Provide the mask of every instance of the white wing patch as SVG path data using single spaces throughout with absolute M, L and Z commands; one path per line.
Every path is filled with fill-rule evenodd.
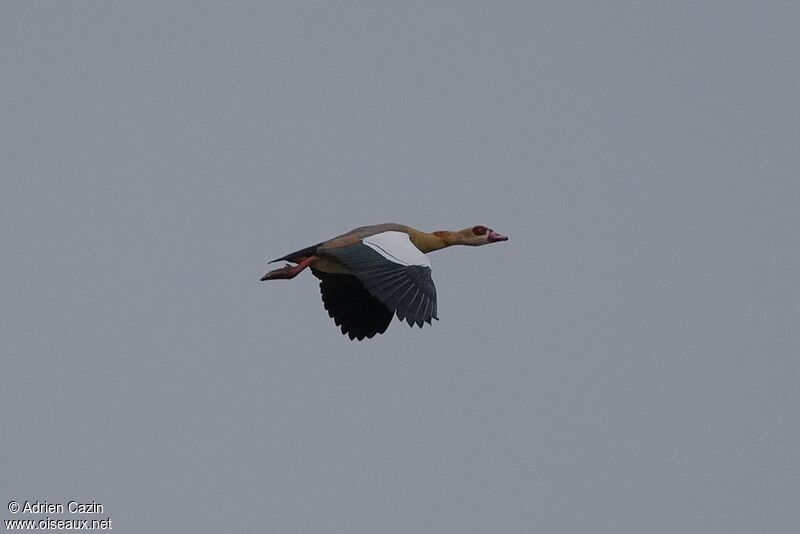
M 387 231 L 367 237 L 362 240 L 363 244 L 369 247 L 391 262 L 401 265 L 408 266 L 415 265 L 431 267 L 431 263 L 427 256 L 414 246 L 409 237 L 406 233 L 394 231 Z

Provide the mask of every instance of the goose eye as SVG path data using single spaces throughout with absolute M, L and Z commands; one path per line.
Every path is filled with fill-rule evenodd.
M 483 226 L 475 226 L 472 230 L 475 235 L 483 235 L 487 232 L 487 228 Z

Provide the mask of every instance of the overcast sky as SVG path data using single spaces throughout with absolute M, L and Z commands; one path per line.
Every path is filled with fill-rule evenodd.
M 45 517 L 7 512 L 8 500 L 97 501 L 118 532 L 431 533 L 796 533 L 800 527 L 800 6 L 797 2 L 320 2 L 11 2 L 0 4 L 0 375 L 0 492 L 3 519 Z M 307 273 L 291 281 L 258 282 L 269 260 L 362 225 L 394 221 L 429 231 L 487 224 L 511 240 L 483 248 L 458 247 L 431 253 L 441 320 L 420 330 L 395 321 L 385 335 L 358 344 L 341 335 L 322 307 L 316 278 Z

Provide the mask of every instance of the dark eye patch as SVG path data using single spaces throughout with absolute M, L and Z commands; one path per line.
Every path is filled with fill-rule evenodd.
M 472 230 L 475 235 L 483 235 L 487 232 L 487 228 L 483 226 L 475 226 Z

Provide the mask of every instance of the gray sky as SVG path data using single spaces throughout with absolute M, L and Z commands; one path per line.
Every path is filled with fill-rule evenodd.
M 0 491 L 3 519 L 26 517 L 6 511 L 8 500 L 97 501 L 118 531 L 424 533 L 547 532 L 570 533 L 796 533 L 800 523 L 800 283 L 800 8 L 793 2 L 320 3 L 4 2 L 0 7 L 0 328 L 3 384 L 0 388 Z M 340 335 L 322 307 L 316 280 L 308 273 L 290 282 L 259 283 L 268 260 L 359 226 L 396 221 L 429 231 L 488 224 L 512 239 L 490 247 L 449 249 L 431 254 L 441 320 L 420 331 L 395 322 L 384 336 L 357 344 Z

